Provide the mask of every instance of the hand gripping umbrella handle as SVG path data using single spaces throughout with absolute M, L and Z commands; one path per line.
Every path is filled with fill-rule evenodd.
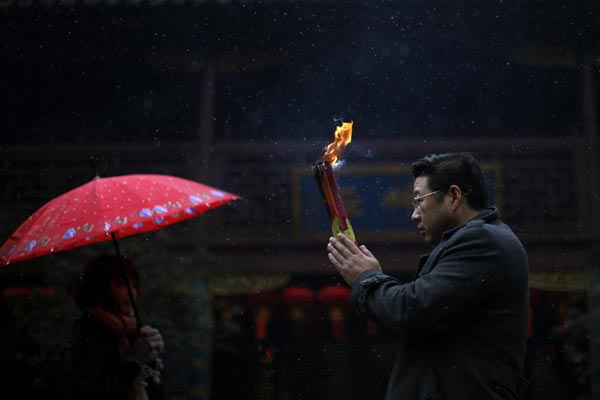
M 129 298 L 134 312 L 134 315 L 136 319 L 136 323 L 138 330 L 142 327 L 142 323 L 133 294 L 128 276 L 127 275 L 121 255 L 115 233 L 111 231 L 111 237 L 112 237 L 116 252 L 120 263 L 122 275 L 127 288 Z

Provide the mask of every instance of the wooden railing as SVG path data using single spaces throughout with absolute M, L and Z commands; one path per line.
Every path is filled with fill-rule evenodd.
M 538 138 L 530 140 L 507 141 L 503 140 L 452 141 L 432 143 L 413 141 L 384 141 L 376 143 L 352 143 L 359 150 L 349 151 L 346 158 L 347 166 L 363 166 L 396 165 L 409 167 L 414 160 L 428 153 L 466 150 L 475 152 L 483 164 L 493 165 L 499 172 L 498 176 L 501 195 L 500 203 L 503 219 L 517 231 L 535 240 L 593 237 L 595 229 L 592 216 L 599 203 L 589 192 L 589 157 L 584 140 L 570 139 L 542 140 Z M 292 206 L 294 189 L 292 176 L 300 169 L 309 169 L 322 152 L 313 146 L 289 142 L 285 143 L 247 145 L 242 143 L 224 144 L 216 148 L 214 165 L 219 182 L 225 182 L 244 196 L 248 200 L 226 219 L 226 224 L 234 224 L 240 237 L 251 236 L 255 238 L 274 239 L 282 235 L 290 237 L 293 229 Z
M 198 222 L 185 227 L 173 228 L 172 234 L 211 246 L 232 247 L 304 246 L 322 243 L 327 233 L 320 237 L 298 234 L 298 218 L 302 218 L 294 208 L 297 194 L 298 174 L 311 175 L 310 167 L 320 156 L 326 143 L 288 142 L 243 143 L 239 142 L 217 143 L 210 153 L 210 160 L 198 160 L 197 143 L 178 143 L 166 145 L 104 146 L 57 146 L 6 148 L 0 150 L 2 157 L 0 172 L 0 234 L 4 240 L 34 211 L 50 199 L 93 178 L 92 157 L 96 157 L 96 172 L 102 176 L 142 173 L 170 174 L 192 179 L 204 177 L 205 183 L 242 195 L 242 200 L 208 213 Z M 414 160 L 428 153 L 466 150 L 475 152 L 483 164 L 492 165 L 499 172 L 496 183 L 500 189 L 499 204 L 503 218 L 526 241 L 532 245 L 553 244 L 555 251 L 571 246 L 585 247 L 597 241 L 599 200 L 591 191 L 591 181 L 599 175 L 591 173 L 590 167 L 595 161 L 584 140 L 575 138 L 561 139 L 533 138 L 516 140 L 451 140 L 431 142 L 419 140 L 391 140 L 376 142 L 362 142 L 356 139 L 348 148 L 345 158 L 347 167 L 394 165 L 408 169 Z M 400 245 L 421 242 L 415 233 L 407 231 L 405 235 L 392 238 Z M 368 237 L 371 243 L 390 241 L 389 235 Z M 593 253 L 582 255 L 583 261 L 592 259 Z M 210 166 L 207 174 L 205 164 Z

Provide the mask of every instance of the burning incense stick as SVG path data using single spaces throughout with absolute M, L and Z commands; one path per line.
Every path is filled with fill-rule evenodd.
M 313 172 L 318 185 L 329 220 L 333 235 L 336 235 L 341 232 L 356 242 L 354 233 L 341 197 L 340 190 L 333 171 L 333 166 L 340 157 L 347 145 L 351 141 L 352 129 L 352 122 L 345 122 L 337 128 L 335 134 L 335 140 L 327 148 L 322 160 L 313 165 Z

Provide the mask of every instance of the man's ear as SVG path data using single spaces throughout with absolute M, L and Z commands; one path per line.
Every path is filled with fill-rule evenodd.
M 448 191 L 448 193 L 450 196 L 454 210 L 456 210 L 461 203 L 464 197 L 462 191 L 459 186 L 455 185 L 451 185 Z

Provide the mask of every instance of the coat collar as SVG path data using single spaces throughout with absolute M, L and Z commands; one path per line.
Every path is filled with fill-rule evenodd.
M 453 228 L 443 233 L 441 241 L 442 242 L 448 239 L 457 231 L 463 227 L 472 224 L 477 224 L 490 223 L 498 219 L 498 211 L 496 207 L 488 207 L 480 212 L 474 217 L 465 224 Z
M 420 258 L 418 267 L 416 273 L 415 278 L 422 274 L 423 268 L 431 255 L 440 249 L 440 245 L 445 241 L 449 239 L 453 234 L 462 228 L 469 225 L 474 224 L 478 224 L 482 225 L 485 223 L 490 223 L 496 221 L 498 218 L 498 211 L 496 207 L 488 207 L 480 212 L 473 218 L 463 225 L 458 226 L 447 231 L 443 233 L 441 242 L 437 245 L 435 247 L 432 252 L 421 256 Z

